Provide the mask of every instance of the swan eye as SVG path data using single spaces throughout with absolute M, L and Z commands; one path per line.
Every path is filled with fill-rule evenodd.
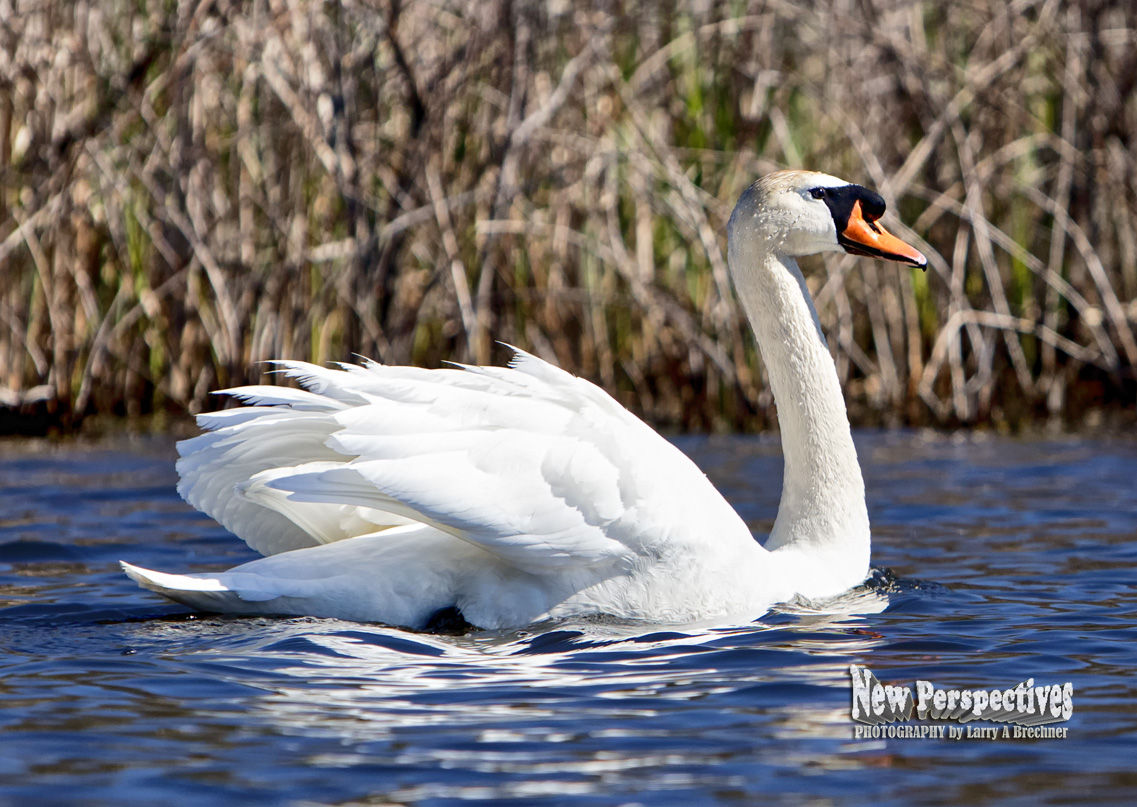
M 817 199 L 822 199 L 826 194 L 826 189 L 822 188 L 813 188 L 809 191 L 812 198 Z

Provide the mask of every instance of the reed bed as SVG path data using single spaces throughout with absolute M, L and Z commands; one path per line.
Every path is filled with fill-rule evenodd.
M 1137 387 L 1137 8 L 1130 2 L 847 0 L 607 3 L 452 0 L 181 0 L 0 0 L 0 403 L 17 412 L 38 406 L 65 424 L 99 412 L 195 411 L 216 405 L 210 390 L 261 379 L 267 358 L 288 357 L 327 362 L 363 354 L 390 363 L 492 362 L 506 356 L 497 340 L 519 345 L 595 381 L 656 424 L 681 429 L 762 428 L 774 415 L 761 361 L 728 284 L 723 230 L 731 205 L 748 182 L 776 167 L 812 167 L 878 188 L 890 204 L 892 228 L 929 254 L 929 272 L 836 255 L 805 267 L 855 420 L 864 423 L 1027 423 L 1039 418 L 1079 419 L 1104 407 L 1132 408 Z

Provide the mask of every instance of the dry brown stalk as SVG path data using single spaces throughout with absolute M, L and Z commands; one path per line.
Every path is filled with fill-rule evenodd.
M 853 413 L 864 422 L 964 423 L 1062 417 L 1074 423 L 1090 408 L 1134 406 L 1137 378 L 1137 9 L 1132 3 L 1037 0 L 930 5 L 912 0 L 758 0 L 605 5 L 463 0 L 381 0 L 332 5 L 305 0 L 219 0 L 174 4 L 157 0 L 0 0 L 0 407 L 50 407 L 63 422 L 94 413 L 201 409 L 215 386 L 259 380 L 269 357 L 346 360 L 354 353 L 430 366 L 447 359 L 486 361 L 499 357 L 494 339 L 517 344 L 588 376 L 656 423 L 678 428 L 762 427 L 774 416 L 762 364 L 730 290 L 723 235 L 731 204 L 748 181 L 781 165 L 804 165 L 878 187 L 892 208 L 887 224 L 929 254 L 928 275 L 847 258 L 810 262 L 810 282 Z

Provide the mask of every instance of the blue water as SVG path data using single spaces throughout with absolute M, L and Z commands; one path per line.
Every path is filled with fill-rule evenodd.
M 539 625 L 525 631 L 442 637 L 332 620 L 200 617 L 137 588 L 117 571 L 117 559 L 173 571 L 220 569 L 250 559 L 253 552 L 177 499 L 171 438 L 121 438 L 95 442 L 0 441 L 0 805 L 144 805 L 549 804 L 564 805 L 825 804 L 1123 804 L 1137 801 L 1137 446 L 1133 439 L 1022 440 L 906 434 L 858 435 L 874 528 L 874 563 L 882 570 L 866 598 L 888 598 L 883 613 L 832 617 L 785 609 L 754 624 L 679 628 L 596 621 Z M 1072 682 L 1074 710 L 1065 740 L 854 739 L 848 664 L 867 665 L 885 683 L 1004 689 L 1032 676 L 1040 684 Z M 777 507 L 781 467 L 777 439 L 682 439 L 681 443 L 759 533 L 769 529 Z

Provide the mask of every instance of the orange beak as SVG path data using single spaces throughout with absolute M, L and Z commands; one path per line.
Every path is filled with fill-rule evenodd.
M 889 233 L 876 223 L 876 217 L 865 217 L 861 203 L 858 199 L 853 204 L 846 227 L 843 232 L 838 233 L 838 241 L 849 253 L 905 263 L 926 270 L 927 260 L 923 254 L 903 241 Z

